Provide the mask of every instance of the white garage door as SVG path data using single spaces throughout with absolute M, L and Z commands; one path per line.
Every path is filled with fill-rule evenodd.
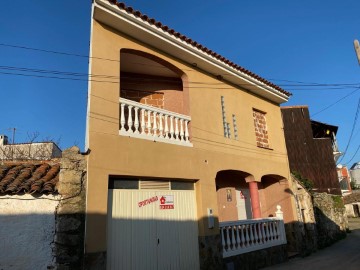
M 107 250 L 107 269 L 199 269 L 198 237 L 194 186 L 193 182 L 151 181 L 112 179 L 109 190 L 109 198 Z

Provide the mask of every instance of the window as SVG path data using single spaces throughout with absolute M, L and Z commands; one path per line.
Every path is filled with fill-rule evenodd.
M 255 129 L 256 141 L 258 147 L 267 148 L 271 148 L 269 147 L 269 143 L 268 132 L 266 122 L 266 113 L 263 112 L 255 109 L 253 109 L 253 116 Z

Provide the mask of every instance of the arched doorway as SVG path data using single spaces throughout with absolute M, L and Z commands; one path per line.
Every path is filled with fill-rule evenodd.
M 276 209 L 277 205 L 280 205 L 283 212 L 284 218 L 285 221 L 292 220 L 293 215 L 291 198 L 292 192 L 289 186 L 288 180 L 284 176 L 278 175 L 268 174 L 261 177 L 261 183 L 259 183 L 259 190 L 262 214 L 263 217 L 270 217 L 275 216 Z
M 251 201 L 248 183 L 245 180 L 253 175 L 246 172 L 235 170 L 224 170 L 218 172 L 216 176 L 216 181 L 217 197 L 219 217 L 219 222 L 242 220 L 251 219 L 252 217 L 252 212 Z

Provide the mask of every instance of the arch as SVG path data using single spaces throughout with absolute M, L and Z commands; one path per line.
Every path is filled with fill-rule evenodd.
M 124 48 L 120 50 L 120 55 L 125 54 L 133 55 L 147 59 L 167 68 L 177 75 L 177 77 L 182 77 L 184 73 L 183 71 L 167 61 L 159 57 L 149 53 L 142 51 L 128 48 Z M 141 63 L 137 63 L 141 65 L 145 65 L 148 63 Z M 153 73 L 156 73 L 156 69 L 152 69 Z M 138 70 L 141 74 L 141 71 L 145 71 L 143 70 Z M 165 76 L 168 77 L 172 77 L 170 76 Z M 120 60 L 121 62 L 121 58 L 120 56 Z
M 217 172 L 215 180 L 216 182 L 217 198 L 219 214 L 219 222 L 228 221 L 232 221 L 252 218 L 252 210 L 250 196 L 249 187 L 247 179 L 252 178 L 254 176 L 247 172 L 238 170 L 224 170 Z
M 188 115 L 190 111 L 189 106 L 189 99 L 188 82 L 187 75 L 179 68 L 165 60 L 155 55 L 143 51 L 127 48 L 120 49 L 120 97 L 156 107 L 178 113 Z
M 275 216 L 276 208 L 279 204 L 284 214 L 284 218 L 285 222 L 292 220 L 293 216 L 292 202 L 291 198 L 293 194 L 290 188 L 290 184 L 287 178 L 281 175 L 273 174 L 268 174 L 261 177 L 261 183 L 259 183 L 259 187 L 260 199 L 262 207 L 262 214 L 264 217 L 271 216 Z

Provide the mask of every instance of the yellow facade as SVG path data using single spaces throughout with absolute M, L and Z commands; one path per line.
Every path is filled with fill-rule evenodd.
M 106 220 L 108 205 L 108 180 L 110 175 L 179 179 L 195 181 L 199 235 L 202 236 L 218 234 L 218 225 L 215 221 L 215 229 L 207 229 L 207 208 L 213 208 L 215 218 L 218 214 L 216 184 L 217 172 L 229 170 L 245 172 L 252 175 L 253 179 L 261 184 L 262 178 L 267 175 L 275 175 L 286 181 L 291 181 L 284 137 L 280 108 L 279 104 L 251 92 L 244 87 L 235 86 L 224 78 L 217 77 L 189 63 L 180 60 L 177 56 L 164 53 L 162 47 L 158 48 L 145 44 L 94 19 L 92 23 L 90 74 L 113 76 L 112 82 L 105 82 L 100 78 L 93 77 L 90 83 L 87 123 L 87 144 L 91 152 L 88 158 L 86 241 L 86 252 L 100 252 L 106 250 Z M 184 114 L 191 116 L 190 137 L 192 147 L 157 142 L 119 135 L 120 111 L 119 101 L 121 85 L 120 75 L 121 52 L 125 48 L 147 53 L 163 60 L 182 72 Z M 254 109 L 265 112 L 269 138 L 269 148 L 259 148 L 256 143 L 253 114 Z M 286 223 L 294 220 L 293 204 L 289 194 L 285 194 L 280 179 L 277 183 L 280 189 L 272 187 L 272 199 L 277 196 L 286 198 L 286 202 L 282 205 Z M 238 135 L 235 140 L 233 128 L 231 138 L 224 137 L 221 102 L 221 96 L 224 97 L 226 108 L 226 119 L 232 126 L 232 115 L 236 116 Z M 273 201 L 267 201 L 272 205 L 265 210 L 268 190 L 259 188 L 262 215 L 266 217 L 275 209 Z M 139 70 L 147 67 L 139 65 Z

